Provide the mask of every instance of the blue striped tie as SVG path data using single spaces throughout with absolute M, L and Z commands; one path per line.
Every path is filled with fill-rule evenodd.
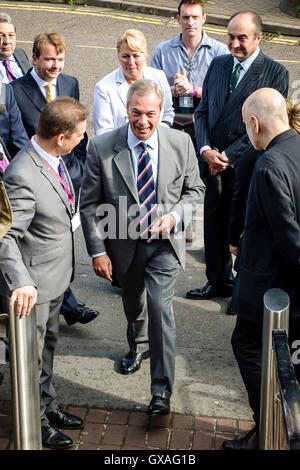
M 140 228 L 140 238 L 148 238 L 148 230 L 156 215 L 156 193 L 153 174 L 151 161 L 150 156 L 147 150 L 147 145 L 144 143 L 140 143 L 138 147 L 141 147 L 142 151 L 138 161 L 138 170 L 137 185 L 140 204 L 141 213 Z

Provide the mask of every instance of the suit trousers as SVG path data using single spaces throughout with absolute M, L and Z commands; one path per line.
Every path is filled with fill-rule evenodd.
M 223 174 L 219 174 L 218 178 L 209 174 L 206 179 L 206 187 L 204 203 L 204 238 L 206 269 L 206 274 L 208 281 L 216 287 L 221 287 L 225 284 L 233 284 L 232 265 L 232 258 L 229 250 L 228 233 L 229 219 L 233 194 L 233 188 L 226 181 L 231 178 L 231 174 L 227 177 L 226 172 L 233 172 L 233 169 L 226 169 Z
M 119 275 L 116 268 L 116 276 L 123 289 L 122 297 L 124 309 L 128 324 L 127 331 L 127 337 L 129 345 L 131 351 L 141 352 L 150 351 L 151 394 L 167 398 L 171 397 L 175 371 L 175 344 L 176 340 L 175 323 L 172 306 L 175 284 L 179 268 L 179 262 L 169 240 L 154 240 L 149 244 L 144 240 L 138 240 L 133 261 L 126 275 Z
M 38 356 L 38 364 L 40 376 L 40 390 L 41 412 L 41 425 L 47 424 L 48 420 L 45 414 L 46 413 L 53 411 L 58 407 L 56 400 L 56 392 L 52 381 L 54 356 L 59 330 L 59 314 L 61 305 L 63 298 L 63 294 L 55 299 L 43 304 L 35 305 L 36 312 L 37 332 Z
M 252 322 L 244 319 L 238 316 L 235 328 L 232 335 L 231 341 L 234 354 L 239 366 L 240 372 L 248 394 L 249 404 L 253 412 L 253 417 L 258 429 L 259 427 L 260 405 L 261 374 L 262 334 L 262 323 Z M 295 340 L 300 341 L 300 318 L 290 318 L 289 325 L 289 331 L 288 340 L 292 354 L 291 346 Z M 300 385 L 300 364 L 294 364 L 295 371 L 297 379 Z

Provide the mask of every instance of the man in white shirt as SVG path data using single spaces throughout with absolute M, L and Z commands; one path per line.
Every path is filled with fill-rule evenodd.
M 0 78 L 3 83 L 8 83 L 22 76 L 29 70 L 30 66 L 27 56 L 24 50 L 16 47 L 16 30 L 11 18 L 9 15 L 0 12 Z
M 259 47 L 262 36 L 262 20 L 255 12 L 244 11 L 233 14 L 228 25 L 228 47 L 231 54 L 217 57 L 212 61 L 204 81 L 202 98 L 195 112 L 195 131 L 198 150 L 203 160 L 203 176 L 206 180 L 206 188 L 204 206 L 204 237 L 207 285 L 187 292 L 187 298 L 201 300 L 216 297 L 231 297 L 234 281 L 232 271 L 232 260 L 229 248 L 228 229 L 236 172 L 241 165 L 256 153 L 247 135 L 241 112 L 242 106 L 246 98 L 257 89 L 264 87 L 275 88 L 286 97 L 288 90 L 288 72 L 282 65 L 263 54 Z M 227 314 L 235 314 L 230 305 Z

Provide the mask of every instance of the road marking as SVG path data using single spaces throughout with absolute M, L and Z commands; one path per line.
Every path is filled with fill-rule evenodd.
M 100 49 L 113 50 L 117 50 L 117 48 L 115 47 L 102 46 L 88 45 L 76 45 L 76 47 L 83 48 L 91 48 Z
M 63 6 L 33 5 L 29 4 L 25 5 L 0 3 L 0 7 L 3 7 L 9 9 L 36 11 L 42 11 L 54 13 L 59 13 L 90 16 L 103 17 L 127 21 L 145 23 L 173 27 L 179 30 L 179 26 L 176 19 L 172 17 L 165 19 L 147 17 L 143 16 L 124 13 L 98 11 L 93 9 L 88 8 L 82 9 L 78 7 Z M 264 39 L 262 40 L 273 44 L 284 45 L 300 45 L 300 41 L 297 39 L 288 39 L 281 37 L 274 37 L 270 39 Z M 227 35 L 226 29 L 204 25 L 203 29 L 207 32 L 219 35 Z
M 287 60 L 283 59 L 277 60 L 279 59 L 273 59 L 276 61 L 282 63 L 300 63 L 300 61 L 296 60 Z

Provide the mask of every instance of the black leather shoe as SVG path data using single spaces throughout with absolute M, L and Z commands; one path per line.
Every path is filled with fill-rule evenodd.
M 63 411 L 59 408 L 57 410 L 47 413 L 46 414 L 46 415 L 49 420 L 51 424 L 61 429 L 81 429 L 83 426 L 83 422 L 80 418 L 68 413 Z
M 99 312 L 94 310 L 89 309 L 89 308 L 77 306 L 76 308 L 69 312 L 63 315 L 68 325 L 73 325 L 78 322 L 84 324 L 85 324 L 91 321 L 96 318 L 99 314 Z
M 232 288 L 234 288 L 230 285 L 225 285 L 221 287 L 214 287 L 211 283 L 207 282 L 207 284 L 203 287 L 198 289 L 192 290 L 187 292 L 186 297 L 190 299 L 206 300 L 215 297 L 230 297 L 232 294 Z
M 157 396 L 154 395 L 149 405 L 148 412 L 149 415 L 166 415 L 170 413 L 170 400 Z
M 65 449 L 69 448 L 74 445 L 72 439 L 67 436 L 56 429 L 53 425 L 49 423 L 41 427 L 42 435 L 42 443 L 43 447 L 54 449 Z
M 226 314 L 229 315 L 236 315 L 236 313 L 233 307 L 232 302 L 230 302 L 226 311 Z
M 253 429 L 248 432 L 245 436 L 239 439 L 233 440 L 227 440 L 223 442 L 221 448 L 225 450 L 258 450 L 259 448 L 259 439 L 256 427 L 253 428 Z
M 99 314 L 99 312 L 85 307 L 86 308 L 79 307 L 77 308 L 78 316 L 77 321 L 80 323 L 85 324 L 91 321 L 96 318 Z
M 122 359 L 120 369 L 121 374 L 126 375 L 132 374 L 133 373 L 140 369 L 141 363 L 143 360 L 149 357 L 149 350 L 142 353 L 137 353 L 133 351 L 131 351 Z

